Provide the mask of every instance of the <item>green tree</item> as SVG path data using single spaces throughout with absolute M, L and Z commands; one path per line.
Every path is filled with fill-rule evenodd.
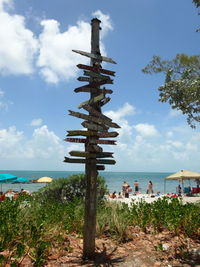
M 142 71 L 148 74 L 161 73 L 165 73 L 165 80 L 164 84 L 158 88 L 159 92 L 159 101 L 164 102 L 169 102 L 172 108 L 182 111 L 182 113 L 186 115 L 188 124 L 193 128 L 196 128 L 196 123 L 200 122 L 200 55 L 189 56 L 184 54 L 177 54 L 175 58 L 171 60 L 163 60 L 158 56 L 154 56 L 150 62 Z

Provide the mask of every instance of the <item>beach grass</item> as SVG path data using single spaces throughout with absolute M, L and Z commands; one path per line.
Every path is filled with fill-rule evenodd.
M 84 221 L 84 205 L 82 196 L 79 198 L 75 197 L 71 200 L 66 202 L 58 201 L 54 198 L 50 198 L 40 193 L 32 196 L 26 195 L 22 195 L 15 199 L 6 199 L 0 203 L 0 266 L 4 266 L 7 263 L 12 263 L 12 266 L 18 266 L 24 257 L 29 257 L 35 266 L 43 266 L 51 250 L 56 247 L 68 251 L 72 250 L 70 244 L 67 240 L 69 235 L 75 235 L 82 239 L 82 232 Z M 97 237 L 104 237 L 112 239 L 119 243 L 126 242 L 134 238 L 130 229 L 136 228 L 146 233 L 158 233 L 166 230 L 176 235 L 182 235 L 195 239 L 200 238 L 200 213 L 199 204 L 189 203 L 184 204 L 177 198 L 172 199 L 165 197 L 158 199 L 151 203 L 142 200 L 138 202 L 131 201 L 130 205 L 120 202 L 102 200 L 98 202 L 97 211 Z

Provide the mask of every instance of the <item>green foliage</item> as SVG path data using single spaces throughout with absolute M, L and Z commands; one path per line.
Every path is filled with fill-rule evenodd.
M 98 206 L 97 215 L 97 235 L 101 236 L 101 235 L 105 234 L 107 236 L 115 238 L 116 240 L 120 242 L 124 242 L 128 240 L 129 236 L 127 231 L 128 227 L 130 224 L 129 216 L 130 212 L 127 204 L 123 203 L 120 205 L 117 203 L 103 202 Z
M 85 195 L 86 185 L 85 175 L 83 174 L 76 174 L 70 176 L 66 178 L 62 178 L 53 180 L 53 182 L 49 183 L 46 187 L 42 188 L 39 192 L 39 197 L 43 196 L 54 201 L 58 201 L 64 203 L 71 201 L 77 198 L 79 199 L 83 199 Z M 104 178 L 98 175 L 97 180 L 97 195 L 99 199 L 103 198 L 103 196 L 108 192 L 105 182 Z
M 187 122 L 192 128 L 196 128 L 196 123 L 200 122 L 200 55 L 189 56 L 182 54 L 177 54 L 175 58 L 171 60 L 163 60 L 158 56 L 154 56 L 150 63 L 142 70 L 145 74 L 161 73 L 165 73 L 165 83 L 158 88 L 159 92 L 159 101 L 164 102 L 169 102 L 169 103 L 173 109 L 177 109 L 187 116 Z
M 200 7 L 200 0 L 193 0 L 193 2 L 196 6 L 197 8 Z
M 41 195 L 41 198 L 37 197 L 24 196 L 11 200 L 7 200 L 0 202 L 0 252 L 7 250 L 8 254 L 0 255 L 0 266 L 4 266 L 8 263 L 13 264 L 10 266 L 19 266 L 23 258 L 27 255 L 31 258 L 34 266 L 44 266 L 49 252 L 52 247 L 62 247 L 67 251 L 71 251 L 70 242 L 63 246 L 63 240 L 65 240 L 67 234 L 74 233 L 81 238 L 83 229 L 84 217 L 84 204 L 82 199 L 74 198 L 74 200 L 63 203 L 59 201 L 53 201 Z M 130 229 L 135 226 L 145 232 L 152 231 L 161 231 L 166 229 L 178 235 L 181 233 L 186 236 L 200 238 L 200 211 L 199 206 L 191 203 L 183 205 L 180 199 L 176 199 L 162 198 L 150 204 L 143 201 L 138 203 L 133 202 L 129 208 L 127 204 L 113 201 L 99 201 L 97 209 L 97 235 L 112 238 L 120 242 L 125 242 L 132 238 Z M 161 250 L 161 247 L 156 248 Z

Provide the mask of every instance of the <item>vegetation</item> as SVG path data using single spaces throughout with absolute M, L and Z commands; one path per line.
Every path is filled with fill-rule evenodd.
M 193 2 L 196 6 L 197 8 L 200 7 L 200 0 L 193 0 Z
M 79 199 L 83 200 L 85 193 L 86 188 L 86 184 L 85 175 L 83 174 L 76 174 L 69 176 L 66 180 L 66 178 L 55 179 L 45 187 L 40 190 L 38 196 L 39 197 L 43 196 L 47 198 L 52 201 L 56 201 L 64 203 L 67 202 L 71 201 L 74 199 Z M 100 200 L 108 191 L 104 178 L 98 175 L 97 180 L 97 186 L 98 190 L 97 195 Z
M 0 266 L 4 266 L 9 263 L 13 266 L 18 266 L 27 255 L 35 266 L 43 266 L 51 250 L 57 248 L 70 252 L 73 248 L 70 246 L 69 235 L 76 235 L 82 238 L 82 234 L 84 215 L 84 207 L 82 199 L 84 194 L 73 195 L 72 200 L 62 202 L 60 196 L 58 199 L 48 196 L 54 196 L 54 194 L 46 194 L 51 187 L 51 191 L 54 185 L 57 192 L 56 182 L 53 186 L 48 185 L 44 191 L 43 189 L 44 194 L 41 193 L 30 196 L 23 195 L 14 200 L 6 199 L 0 203 Z M 138 203 L 133 202 L 131 207 L 123 203 L 119 204 L 103 200 L 98 202 L 97 215 L 97 235 L 101 237 L 105 236 L 113 239 L 119 242 L 125 242 L 133 238 L 130 229 L 135 227 L 145 232 L 161 232 L 166 229 L 177 235 L 182 234 L 186 236 L 200 238 L 200 211 L 199 206 L 192 204 L 182 205 L 181 200 L 164 198 L 156 201 L 150 204 L 143 202 Z M 70 179 L 73 183 L 77 176 Z M 62 183 L 66 183 L 61 179 L 58 184 Z
M 141 71 L 148 74 L 159 73 L 165 73 L 165 84 L 161 86 L 157 89 L 160 91 L 159 97 L 160 95 L 159 101 L 164 102 L 169 102 L 169 103 L 173 109 L 177 109 L 187 116 L 187 122 L 192 128 L 196 128 L 196 123 L 200 122 L 200 55 L 189 56 L 182 54 L 177 54 L 175 58 L 171 60 L 163 60 L 158 56 L 154 56 L 150 63 Z

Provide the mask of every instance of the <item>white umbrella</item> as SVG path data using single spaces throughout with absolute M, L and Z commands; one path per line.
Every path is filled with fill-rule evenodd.
M 200 173 L 190 171 L 186 170 L 182 170 L 178 172 L 166 177 L 165 179 L 168 180 L 179 180 L 194 179 L 200 179 Z

